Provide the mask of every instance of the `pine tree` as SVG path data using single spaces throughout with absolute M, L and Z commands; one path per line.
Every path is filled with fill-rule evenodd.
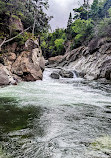
M 74 13 L 74 19 L 80 19 L 78 18 L 86 20 L 89 18 L 89 11 L 90 5 L 89 4 L 89 0 L 84 0 L 83 6 L 82 4 L 79 8 L 77 8 L 73 9 Z
M 99 1 L 97 0 L 93 0 L 93 2 L 91 6 L 91 14 L 90 12 L 91 17 L 93 20 L 97 20 L 99 17 Z
M 106 1 L 103 8 L 102 13 L 104 17 L 108 17 L 109 16 L 108 11 L 110 7 L 111 9 L 111 0 L 106 0 Z
M 67 30 L 66 28 L 67 38 L 70 39 L 71 39 L 71 35 L 72 37 L 71 33 L 72 35 L 71 30 L 71 26 L 73 21 L 72 20 L 72 13 L 70 11 L 69 18 L 67 24 Z
M 72 20 L 72 13 L 70 12 L 68 21 L 67 25 L 67 29 L 71 27 L 73 21 Z

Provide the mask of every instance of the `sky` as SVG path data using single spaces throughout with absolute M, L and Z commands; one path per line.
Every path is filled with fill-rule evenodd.
M 52 31 L 57 28 L 64 28 L 67 26 L 68 16 L 69 18 L 69 14 L 71 11 L 73 16 L 73 9 L 79 6 L 80 6 L 81 3 L 82 5 L 84 0 L 49 0 L 49 4 L 50 6 L 48 11 L 48 15 L 50 15 L 54 17 L 50 22 L 50 23 L 52 30 Z M 91 1 L 93 0 L 89 0 Z

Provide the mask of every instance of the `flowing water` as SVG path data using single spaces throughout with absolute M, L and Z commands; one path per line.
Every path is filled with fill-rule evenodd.
M 90 82 L 79 78 L 67 79 L 54 80 L 49 77 L 52 70 L 47 68 L 44 73 L 44 77 L 43 81 L 32 82 L 26 83 L 27 82 L 20 83 L 16 86 L 9 86 L 0 88 L 0 154 L 0 158 L 5 158 L 9 157 L 14 158 L 111 158 L 111 83 L 105 83 L 93 81 Z

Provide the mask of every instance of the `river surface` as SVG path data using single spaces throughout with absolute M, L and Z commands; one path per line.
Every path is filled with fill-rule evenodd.
M 49 76 L 52 70 L 47 68 L 44 73 L 44 77 L 43 81 L 31 82 L 28 83 L 24 82 L 20 83 L 16 86 L 9 86 L 0 88 L 0 158 L 66 158 L 111 158 L 111 83 L 108 83 L 84 80 L 80 78 L 66 79 L 55 80 L 50 78 Z

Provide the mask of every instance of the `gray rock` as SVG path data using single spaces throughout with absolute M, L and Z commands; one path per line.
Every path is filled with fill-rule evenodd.
M 96 40 L 89 44 L 89 47 L 81 47 L 73 50 L 64 55 L 61 63 L 60 63 L 57 65 L 65 68 L 66 69 L 75 70 L 80 73 L 79 74 L 80 76 L 85 78 L 89 80 L 96 80 L 102 78 L 106 78 L 107 80 L 111 80 L 111 43 L 109 40 L 107 43 L 107 38 L 106 38 L 96 41 Z M 61 71 L 60 74 L 63 77 L 68 77 L 71 75 L 68 75 L 65 71 Z
M 65 70 L 60 70 L 59 73 L 61 77 L 66 78 L 73 78 L 73 72 Z
M 6 67 L 1 64 L 0 65 L 0 86 L 12 84 L 14 85 L 18 83 L 17 82 L 13 77 L 10 71 L 8 71 L 7 67 Z
M 54 79 L 59 79 L 60 77 L 59 73 L 58 72 L 55 72 L 51 73 L 50 77 Z

